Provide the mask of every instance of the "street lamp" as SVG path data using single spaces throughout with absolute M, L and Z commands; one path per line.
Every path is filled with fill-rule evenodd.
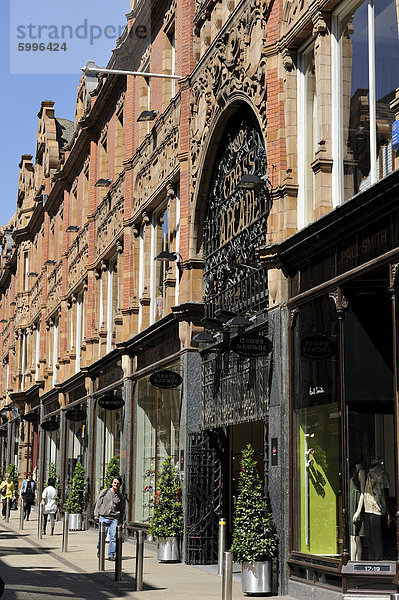
M 162 78 L 176 80 L 182 79 L 182 77 L 178 75 L 167 74 L 161 73 L 156 73 L 137 71 L 128 71 L 124 70 L 112 69 L 97 66 L 95 62 L 89 60 L 86 64 L 81 70 L 86 74 L 93 73 L 118 74 L 123 75 L 140 76 L 148 78 L 149 77 Z

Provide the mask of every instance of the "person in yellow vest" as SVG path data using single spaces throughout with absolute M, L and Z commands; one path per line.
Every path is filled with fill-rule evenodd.
M 15 498 L 15 489 L 14 484 L 12 481 L 9 473 L 5 473 L 5 478 L 0 484 L 0 492 L 2 499 L 2 510 L 3 520 L 7 519 L 6 518 L 6 514 L 7 498 L 10 498 L 10 501 Z

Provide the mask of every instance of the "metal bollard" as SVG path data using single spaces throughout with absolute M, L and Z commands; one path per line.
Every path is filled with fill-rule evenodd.
M 24 529 L 24 500 L 21 496 L 20 505 L 20 512 L 19 529 L 22 530 Z
M 118 525 L 116 535 L 116 544 L 115 567 L 115 581 L 122 581 L 122 543 L 123 529 L 122 525 Z
M 105 535 L 106 525 L 104 522 L 100 522 L 99 525 L 99 537 L 98 560 L 98 571 L 104 571 L 105 569 Z
M 6 500 L 6 523 L 8 523 L 9 522 L 11 506 L 11 498 L 7 497 Z
M 222 583 L 222 600 L 232 600 L 232 583 L 233 561 L 233 556 L 232 552 L 226 552 L 226 550 L 223 554 L 223 560 Z
M 68 550 L 68 545 L 69 525 L 69 513 L 70 512 L 66 511 L 64 512 L 63 527 L 62 548 L 62 552 L 67 552 Z
M 226 540 L 226 530 L 227 526 L 225 518 L 221 517 L 219 520 L 219 529 L 218 552 L 218 575 L 221 576 L 223 567 L 223 553 L 225 552 Z
M 144 546 L 144 534 L 142 530 L 139 530 L 135 533 L 137 534 L 136 547 L 136 591 L 142 591 L 143 585 L 143 568 Z
M 38 510 L 38 539 L 42 539 L 43 525 L 43 504 L 41 503 L 39 503 Z

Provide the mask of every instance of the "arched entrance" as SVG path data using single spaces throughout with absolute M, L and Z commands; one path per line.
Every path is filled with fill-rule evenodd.
M 215 562 L 217 555 L 217 525 L 219 517 L 226 517 L 231 531 L 240 465 L 241 450 L 249 443 L 253 444 L 261 474 L 267 473 L 268 408 L 270 367 L 270 354 L 266 351 L 254 352 L 237 349 L 237 340 L 257 336 L 259 340 L 265 340 L 268 333 L 267 311 L 268 303 L 267 273 L 257 260 L 257 249 L 266 243 L 267 223 L 271 201 L 267 186 L 267 164 L 264 139 L 256 117 L 248 105 L 241 103 L 230 107 L 228 116 L 223 115 L 219 121 L 224 124 L 216 126 L 203 163 L 202 178 L 198 188 L 196 216 L 196 239 L 204 259 L 204 292 L 205 314 L 204 327 L 213 334 L 214 342 L 200 348 L 202 375 L 202 429 L 190 437 L 190 463 L 187 470 L 188 508 L 187 512 L 188 530 L 186 543 L 188 563 Z M 239 315 L 246 319 L 238 326 L 233 319 Z

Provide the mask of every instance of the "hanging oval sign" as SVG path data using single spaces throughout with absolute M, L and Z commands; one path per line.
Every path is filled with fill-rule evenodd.
M 0 429 L 0 437 L 7 437 L 7 430 L 5 429 Z
M 164 389 L 170 389 L 175 388 L 182 384 L 183 378 L 179 373 L 169 370 L 162 370 L 154 373 L 150 376 L 149 380 L 152 385 L 157 388 Z
M 247 357 L 260 357 L 270 353 L 272 350 L 272 342 L 266 337 L 258 334 L 244 333 L 233 338 L 230 343 L 230 349 L 240 355 Z
M 115 395 L 111 392 L 112 393 L 107 393 L 103 396 L 98 399 L 98 405 L 102 408 L 106 410 L 117 410 L 122 408 L 125 404 L 125 402 L 121 396 Z
M 42 422 L 41 424 L 41 428 L 46 431 L 55 431 L 59 429 L 60 425 L 58 421 L 52 419 Z
M 66 418 L 70 421 L 75 422 L 84 421 L 86 418 L 86 413 L 84 410 L 80 409 L 73 409 L 66 412 Z
M 312 335 L 301 339 L 301 353 L 302 357 L 314 360 L 322 360 L 329 359 L 336 355 L 337 351 L 337 346 L 336 341 L 325 335 Z
M 39 423 L 40 419 L 40 416 L 38 412 L 30 412 L 22 416 L 24 421 L 28 422 L 29 423 Z

